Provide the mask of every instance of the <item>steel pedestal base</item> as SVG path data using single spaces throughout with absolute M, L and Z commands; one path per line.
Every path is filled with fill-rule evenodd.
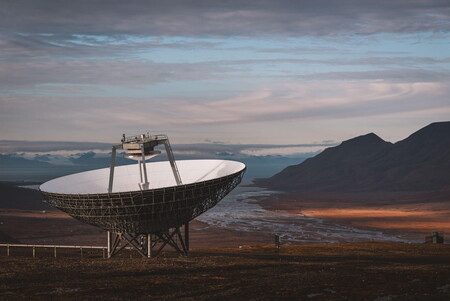
M 108 237 L 107 245 L 108 251 L 108 258 L 114 257 L 116 255 L 122 250 L 129 247 L 137 252 L 143 257 L 151 258 L 153 257 L 157 257 L 166 246 L 172 247 L 176 252 L 182 256 L 187 257 L 189 256 L 189 225 L 187 222 L 184 226 L 184 237 L 182 234 L 182 227 L 172 228 L 165 232 L 143 234 L 129 233 L 117 233 L 109 232 L 107 233 Z

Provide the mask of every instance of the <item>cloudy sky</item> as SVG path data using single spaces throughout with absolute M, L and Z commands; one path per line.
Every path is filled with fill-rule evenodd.
M 375 132 L 384 139 L 394 143 L 431 122 L 450 120 L 450 0 L 392 0 L 388 1 L 334 0 L 180 1 L 156 1 L 134 0 L 120 1 L 0 0 L 0 140 L 89 141 L 114 142 L 119 140 L 122 133 L 133 134 L 142 132 L 167 133 L 173 143 L 193 143 L 218 141 L 231 144 L 297 144 L 339 141 L 370 132 Z

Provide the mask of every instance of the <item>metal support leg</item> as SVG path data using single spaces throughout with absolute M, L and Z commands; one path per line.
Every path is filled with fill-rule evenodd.
M 168 140 L 165 140 L 164 144 L 169 161 L 175 178 L 177 185 L 182 185 L 181 177 L 180 176 L 172 151 L 170 144 Z
M 113 146 L 112 149 L 111 165 L 110 168 L 110 175 L 109 180 L 108 193 L 112 193 L 113 183 L 114 176 L 114 172 L 116 156 L 116 146 Z
M 145 156 L 144 149 L 144 145 L 141 145 L 142 159 L 142 168 L 144 176 L 144 180 L 143 187 L 144 189 L 148 189 L 149 185 L 147 174 L 146 167 Z M 141 180 L 142 182 L 142 179 Z
M 170 229 L 166 232 L 157 233 L 153 234 L 117 233 L 108 232 L 107 259 L 111 258 L 127 247 L 130 247 L 137 252 L 144 258 L 150 258 L 157 257 L 166 246 L 170 246 L 179 254 L 186 257 L 189 255 L 189 226 L 186 222 L 185 227 L 184 239 L 182 234 L 181 227 Z
M 140 179 L 140 183 L 143 183 L 142 166 L 142 161 L 140 160 L 138 160 L 139 169 Z
M 150 258 L 152 257 L 152 236 L 151 234 L 147 234 L 147 257 Z
M 111 258 L 112 252 L 112 246 L 111 248 L 112 240 L 112 234 L 109 230 L 107 233 L 107 257 L 108 259 Z
M 185 231 L 184 238 L 186 250 L 186 256 L 189 256 L 189 222 L 187 222 L 186 224 L 185 222 L 184 229 Z

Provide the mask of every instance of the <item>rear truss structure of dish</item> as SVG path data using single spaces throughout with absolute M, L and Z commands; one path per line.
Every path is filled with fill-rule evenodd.
M 147 190 L 138 185 L 139 177 L 135 164 L 116 167 L 114 189 L 109 193 L 107 188 L 109 169 L 105 168 L 71 175 L 55 179 L 45 183 L 39 187 L 47 202 L 83 222 L 108 230 L 108 257 L 111 257 L 117 248 L 111 240 L 116 239 L 118 244 L 120 239 L 125 239 L 128 245 L 138 250 L 143 256 L 152 257 L 153 244 L 160 240 L 162 247 L 158 249 L 158 253 L 167 243 L 186 256 L 189 248 L 189 240 L 183 242 L 180 229 L 184 224 L 185 230 L 189 232 L 188 223 L 215 205 L 240 183 L 246 168 L 244 164 L 236 161 L 218 160 L 187 160 L 176 162 L 183 185 L 178 185 L 173 176 L 169 161 L 146 163 L 150 182 Z M 182 242 L 182 246 L 177 246 L 175 242 L 178 236 Z M 115 234 L 116 238 L 110 237 L 111 233 Z M 147 248 L 140 245 L 147 244 Z M 186 231 L 185 236 L 189 237 Z
M 187 184 L 164 187 L 156 187 L 146 190 L 140 190 L 132 172 L 135 168 L 134 164 L 116 168 L 116 178 L 119 183 L 115 184 L 119 191 L 107 193 L 106 188 L 108 169 L 95 170 L 59 178 L 43 184 L 40 188 L 49 203 L 79 220 L 112 232 L 139 233 L 154 233 L 181 226 L 190 221 L 214 206 L 235 187 L 240 183 L 245 168 L 244 164 L 238 162 L 221 160 L 186 160 L 188 161 L 176 161 L 181 175 L 189 174 L 182 182 Z M 146 163 L 150 178 L 155 174 L 170 180 L 171 172 L 166 162 Z M 95 192 L 96 183 L 104 184 L 105 188 L 103 192 Z M 132 188 L 134 184 L 136 190 L 126 191 L 126 188 Z M 154 182 L 163 186 L 165 181 Z M 81 193 L 74 193 L 78 188 Z M 67 190 L 71 193 L 63 193 Z

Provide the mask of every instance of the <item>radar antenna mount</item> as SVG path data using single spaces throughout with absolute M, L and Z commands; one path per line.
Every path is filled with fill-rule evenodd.
M 39 187 L 48 203 L 79 220 L 108 231 L 107 244 L 109 259 L 125 248 L 132 249 L 144 257 L 156 257 L 167 247 L 171 247 L 182 256 L 189 256 L 189 222 L 214 206 L 240 183 L 246 168 L 243 163 L 225 160 L 189 160 L 179 161 L 177 167 L 167 135 L 153 135 L 147 134 L 127 137 L 123 135 L 120 144 L 112 146 L 111 164 L 108 176 L 108 168 L 66 176 L 46 182 Z M 136 174 L 135 165 L 115 166 L 117 149 L 121 149 L 125 157 L 138 161 L 140 177 Z M 154 149 L 160 144 L 164 144 L 169 162 L 153 162 L 146 165 L 146 161 L 162 152 Z M 148 184 L 147 167 L 150 179 L 159 177 L 158 182 Z M 178 167 L 183 175 L 184 184 L 182 183 Z M 105 187 L 109 177 L 109 186 Z M 102 183 L 103 188 L 97 186 Z
M 146 160 L 155 157 L 161 153 L 161 151 L 153 149 L 158 145 L 164 144 L 174 177 L 177 185 L 182 185 L 182 183 L 172 150 L 167 135 L 162 134 L 154 135 L 146 134 L 131 136 L 126 137 L 124 133 L 120 144 L 112 146 L 112 150 L 110 172 L 108 189 L 108 193 L 112 193 L 114 178 L 114 173 L 117 149 L 123 149 L 127 153 L 123 156 L 129 159 L 133 159 L 138 161 L 140 176 L 140 180 L 139 187 L 143 190 L 149 189 L 149 184 L 146 167 Z

